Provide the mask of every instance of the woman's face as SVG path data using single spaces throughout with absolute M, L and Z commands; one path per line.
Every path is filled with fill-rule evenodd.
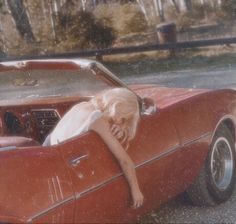
M 125 104 L 127 103 L 119 102 L 114 103 L 116 104 L 110 105 L 109 109 L 104 111 L 104 115 L 108 117 L 109 121 L 113 124 L 118 125 L 124 125 L 129 118 L 136 112 L 134 110 L 133 112 L 129 105 Z
M 124 116 L 123 116 L 117 112 L 118 113 L 116 113 L 112 116 L 111 117 L 113 123 L 117 125 L 123 125 L 125 121 L 125 120 Z

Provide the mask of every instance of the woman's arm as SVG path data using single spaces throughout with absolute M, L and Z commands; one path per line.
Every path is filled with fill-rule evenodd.
M 123 171 L 128 182 L 130 187 L 133 200 L 133 207 L 135 208 L 139 207 L 143 204 L 143 200 L 144 198 L 140 190 L 137 179 L 133 163 L 129 156 L 123 148 L 117 139 L 111 134 L 110 130 L 110 126 L 108 122 L 104 118 L 100 118 L 95 121 L 90 127 L 91 130 L 93 130 L 98 133 L 101 138 L 102 138 L 118 161 Z

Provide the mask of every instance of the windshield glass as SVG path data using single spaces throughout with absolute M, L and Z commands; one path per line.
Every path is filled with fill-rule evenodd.
M 39 70 L 17 71 L 9 71 L 0 73 L 0 100 L 4 101 L 22 99 L 38 98 L 47 97 L 87 96 L 91 96 L 103 90 L 111 88 L 108 84 L 99 79 L 93 74 L 91 70 L 83 69 L 75 71 L 76 70 L 63 70 Z

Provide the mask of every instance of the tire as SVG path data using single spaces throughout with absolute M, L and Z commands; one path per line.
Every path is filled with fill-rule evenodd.
M 224 125 L 220 125 L 219 129 L 216 132 L 212 142 L 210 148 L 209 152 L 203 167 L 199 175 L 187 191 L 190 198 L 194 205 L 203 206 L 213 206 L 221 203 L 226 201 L 232 194 L 234 189 L 235 183 L 235 143 L 231 133 L 229 129 Z

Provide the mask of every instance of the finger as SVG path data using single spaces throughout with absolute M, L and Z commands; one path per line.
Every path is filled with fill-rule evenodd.
M 116 128 L 116 125 L 113 124 L 110 129 L 112 133 Z
M 113 131 L 113 134 L 116 135 L 119 133 L 120 129 L 117 127 L 115 127 Z
M 125 139 L 126 140 L 124 140 L 125 142 L 128 137 L 128 133 L 127 129 L 124 129 L 123 132 Z
M 116 137 L 118 132 L 115 128 L 112 132 L 111 132 L 114 137 Z
M 125 136 L 124 132 L 122 131 L 124 130 L 118 129 L 115 135 L 116 135 L 117 138 L 121 141 Z
M 120 130 L 117 134 L 118 139 L 123 140 L 121 139 L 125 137 L 123 131 Z
M 118 126 L 114 124 L 111 126 L 111 131 L 116 131 L 118 128 Z
M 141 207 L 143 203 L 143 199 L 141 198 L 140 200 L 139 198 L 138 205 L 136 206 Z
M 121 142 L 121 144 L 125 143 L 127 141 L 128 137 L 128 135 L 126 129 L 123 133 L 123 137 L 124 136 Z
M 132 206 L 135 210 L 137 207 L 137 202 L 135 202 L 137 201 L 133 202 L 133 206 Z
M 125 135 L 121 136 L 124 138 L 120 140 L 121 142 L 121 144 L 125 143 L 126 139 L 127 141 L 127 136 Z

